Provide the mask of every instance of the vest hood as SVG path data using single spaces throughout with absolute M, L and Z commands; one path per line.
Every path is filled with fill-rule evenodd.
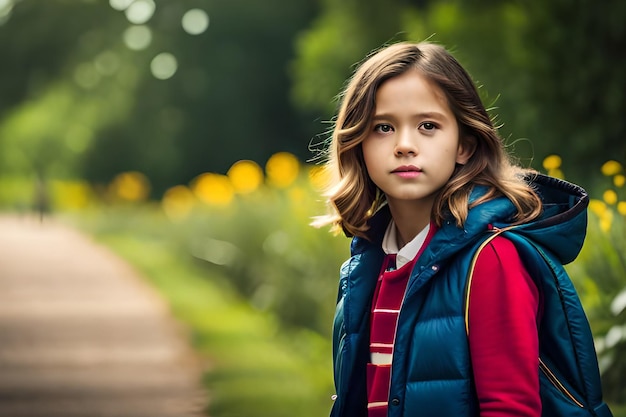
M 532 222 L 517 227 L 516 232 L 539 244 L 553 253 L 562 264 L 570 263 L 577 257 L 581 250 L 585 239 L 587 227 L 587 207 L 589 203 L 589 198 L 587 192 L 579 186 L 562 180 L 538 174 L 531 183 L 539 195 L 543 203 L 543 211 L 541 216 Z

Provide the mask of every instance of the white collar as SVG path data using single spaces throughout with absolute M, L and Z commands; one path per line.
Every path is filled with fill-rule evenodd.
M 430 229 L 430 223 L 410 241 L 401 248 L 398 248 L 397 239 L 397 229 L 394 221 L 392 219 L 388 225 L 383 239 L 382 246 L 383 251 L 387 254 L 396 254 L 396 268 L 400 268 L 407 263 L 414 259 L 417 254 L 424 243 Z

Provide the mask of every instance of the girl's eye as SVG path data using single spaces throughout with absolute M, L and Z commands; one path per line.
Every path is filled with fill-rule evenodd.
M 379 124 L 374 127 L 374 131 L 380 133 L 389 133 L 393 131 L 393 129 L 390 125 L 386 124 Z
M 438 127 L 433 123 L 429 122 L 423 122 L 420 127 L 425 130 L 430 131 L 434 130 Z

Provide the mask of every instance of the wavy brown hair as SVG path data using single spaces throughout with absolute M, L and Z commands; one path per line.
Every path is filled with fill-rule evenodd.
M 385 47 L 368 57 L 359 67 L 350 80 L 341 96 L 341 103 L 333 130 L 331 143 L 326 152 L 326 168 L 331 174 L 332 179 L 325 194 L 330 211 L 328 215 L 315 219 L 314 225 L 332 224 L 335 231 L 343 230 L 347 236 L 367 237 L 370 218 L 385 201 L 384 196 L 369 177 L 364 161 L 361 144 L 371 130 L 371 118 L 374 113 L 376 93 L 382 83 L 411 69 L 415 69 L 438 86 L 444 94 L 458 124 L 461 144 L 475 149 L 466 165 L 459 165 L 448 182 L 439 193 L 433 207 L 432 217 L 440 226 L 447 215 L 453 216 L 458 226 L 462 226 L 471 207 L 500 196 L 505 196 L 512 201 L 518 211 L 510 221 L 515 224 L 537 217 L 541 211 L 541 202 L 538 196 L 523 178 L 534 171 L 521 168 L 513 164 L 487 111 L 481 101 L 476 87 L 468 73 L 444 47 L 427 42 L 413 43 L 402 42 Z M 485 185 L 489 190 L 477 200 L 469 204 L 469 195 L 474 185 Z

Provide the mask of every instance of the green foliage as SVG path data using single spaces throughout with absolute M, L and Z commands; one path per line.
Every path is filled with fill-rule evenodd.
M 295 63 L 293 95 L 302 106 L 332 115 L 328 104 L 340 90 L 342 83 L 350 74 L 350 64 L 360 61 L 366 53 L 391 40 L 420 41 L 426 39 L 443 44 L 451 50 L 481 87 L 482 98 L 487 107 L 497 106 L 492 113 L 502 125 L 501 132 L 524 165 L 535 165 L 548 154 L 559 153 L 565 158 L 571 179 L 588 187 L 594 184 L 584 167 L 602 164 L 608 148 L 621 158 L 626 155 L 625 141 L 626 125 L 621 114 L 625 105 L 625 79 L 622 75 L 626 70 L 624 27 L 622 19 L 626 12 L 626 3 L 613 0 L 604 2 L 564 0 L 545 2 L 523 2 L 504 0 L 472 2 L 451 0 L 418 2 L 411 5 L 393 1 L 381 20 L 367 20 L 371 15 L 356 8 L 347 12 L 350 6 L 340 6 L 332 2 L 324 3 L 321 15 L 309 31 L 300 36 L 298 57 Z M 376 36 L 360 35 L 360 27 L 376 27 Z M 332 35 L 343 40 L 342 45 L 328 41 Z
M 35 207 L 37 190 L 35 178 L 24 177 L 20 176 L 5 176 L 0 178 L 0 209 L 22 212 L 31 212 Z
M 587 170 L 582 167 L 598 166 L 606 159 L 608 150 L 618 159 L 626 159 L 626 124 L 622 113 L 626 103 L 626 79 L 623 75 L 626 70 L 626 57 L 621 51 L 626 50 L 626 35 L 623 18 L 626 14 L 626 3 L 616 0 L 598 2 L 590 0 L 559 0 L 547 2 L 524 2 L 524 8 L 530 19 L 523 36 L 530 59 L 527 64 L 532 81 L 530 87 L 528 100 L 536 106 L 537 115 L 530 129 L 531 135 L 546 141 L 536 141 L 537 151 L 541 153 L 558 151 L 567 163 L 573 180 L 587 184 Z
M 125 31 L 133 26 L 122 11 L 113 10 L 108 2 L 51 0 L 43 3 L 33 0 L 9 1 L 2 8 L 11 8 L 7 18 L 0 9 L 0 52 L 3 64 L 3 76 L 0 85 L 0 171 L 32 175 L 35 170 L 42 176 L 85 178 L 92 182 L 106 183 L 121 171 L 139 170 L 151 177 L 153 194 L 157 196 L 171 185 L 187 182 L 203 171 L 225 171 L 237 159 L 253 159 L 261 163 L 278 150 L 287 150 L 307 158 L 307 145 L 315 130 L 310 120 L 301 119 L 289 102 L 288 62 L 293 54 L 293 37 L 314 15 L 317 2 L 313 0 L 302 2 L 239 0 L 223 2 L 196 0 L 157 2 L 154 16 L 142 26 L 150 33 L 151 41 L 144 49 L 131 50 L 124 43 Z M 191 8 L 201 8 L 208 13 L 210 21 L 207 31 L 195 36 L 184 32 L 180 20 Z M 177 60 L 177 72 L 169 79 L 156 79 L 151 72 L 152 58 L 163 52 L 171 53 Z
M 43 176 L 78 176 L 104 184 L 121 171 L 138 170 L 151 177 L 154 197 L 173 184 L 184 183 L 203 171 L 223 171 L 237 159 L 252 159 L 260 163 L 277 150 L 286 150 L 308 160 L 307 144 L 321 131 L 319 120 L 331 120 L 336 104 L 335 98 L 357 62 L 385 43 L 406 39 L 417 41 L 428 38 L 447 45 L 476 78 L 487 106 L 496 105 L 503 136 L 513 145 L 526 166 L 557 150 L 564 156 L 570 177 L 588 187 L 591 183 L 582 167 L 603 161 L 606 149 L 624 157 L 624 74 L 624 3 L 614 0 L 604 2 L 561 0 L 547 3 L 506 0 L 474 1 L 359 1 L 308 0 L 303 2 L 238 0 L 225 2 L 194 0 L 157 3 L 155 15 L 144 25 L 151 35 L 151 43 L 141 50 L 130 50 L 123 42 L 125 31 L 132 26 L 121 11 L 113 10 L 107 2 L 50 0 L 43 3 L 34 0 L 6 1 L 0 14 L 0 51 L 4 65 L 0 91 L 0 171 Z M 182 31 L 180 18 L 191 8 L 205 9 L 211 19 L 207 32 L 193 36 Z M 150 70 L 152 59 L 161 52 L 173 53 L 179 68 L 170 80 L 155 79 Z
M 580 261 L 587 277 L 583 284 L 586 290 L 583 294 L 597 335 L 596 343 L 605 389 L 605 395 L 609 401 L 625 403 L 626 394 L 626 336 L 626 217 L 616 213 L 611 229 L 607 232 L 603 232 L 598 225 L 598 218 L 592 214 L 587 240 Z
M 585 244 L 577 262 L 571 269 L 572 275 L 581 290 L 582 298 L 594 328 L 596 337 L 596 347 L 607 400 L 626 409 L 626 333 L 626 196 L 621 164 L 611 160 L 616 171 L 612 173 L 605 171 L 605 187 L 601 187 L 603 199 L 592 199 L 590 205 L 590 214 L 588 231 Z M 613 181 L 610 185 L 606 184 L 612 176 Z
M 141 210 L 130 211 L 117 209 L 90 218 L 87 227 L 102 241 L 139 268 L 168 301 L 175 316 L 187 326 L 192 334 L 192 343 L 207 364 L 204 381 L 210 397 L 208 414 L 212 416 L 249 416 L 264 417 L 319 416 L 328 412 L 332 390 L 328 352 L 330 348 L 328 341 L 316 334 L 302 330 L 288 332 L 282 331 L 272 316 L 254 309 L 234 292 L 225 277 L 208 274 L 192 262 L 168 236 L 172 232 L 162 214 L 147 207 Z M 153 232 L 155 227 L 161 229 L 160 233 Z M 125 228 L 130 224 L 134 225 L 132 229 Z
M 309 224 L 313 216 L 323 212 L 323 208 L 303 179 L 298 184 L 286 190 L 271 188 L 264 188 L 252 194 L 241 196 L 225 210 L 200 208 L 189 219 L 179 223 L 178 227 L 188 230 L 189 234 L 182 237 L 181 243 L 196 260 L 211 273 L 225 274 L 241 294 L 260 310 L 269 311 L 279 317 L 283 325 L 312 330 L 324 335 L 328 335 L 337 290 L 336 285 L 340 262 L 348 257 L 348 239 L 335 238 L 328 232 L 312 228 Z
M 296 103 L 304 109 L 322 111 L 330 118 L 333 109 L 329 105 L 340 91 L 344 81 L 354 69 L 353 64 L 358 63 L 371 51 L 387 43 L 402 40 L 416 41 L 429 40 L 442 44 L 449 48 L 474 77 L 481 90 L 483 101 L 490 107 L 496 102 L 500 119 L 505 121 L 503 132 L 504 136 L 524 134 L 533 112 L 531 105 L 520 105 L 521 98 L 527 89 L 530 81 L 522 66 L 529 58 L 525 52 L 521 33 L 527 22 L 528 17 L 517 2 L 498 1 L 487 4 L 469 4 L 461 1 L 423 2 L 419 8 L 400 1 L 390 2 L 384 12 L 375 13 L 367 9 L 329 2 L 311 29 L 300 36 L 298 42 L 298 56 L 295 62 L 293 96 Z M 333 38 L 344 39 L 340 47 L 329 40 Z M 532 158 L 532 151 L 525 147 L 525 159 Z M 509 81 L 515 77 L 515 84 Z M 377 29 L 371 34 L 371 28 Z
M 0 128 L 1 145 L 4 151 L 0 156 L 0 165 L 5 173 L 26 175 L 36 173 L 46 177 L 50 175 L 57 177 L 74 176 L 80 167 L 80 158 L 93 142 L 95 133 L 102 127 L 124 118 L 128 111 L 128 91 L 123 91 L 120 85 L 108 85 L 100 90 L 98 96 L 84 94 L 68 83 L 61 83 L 49 87 L 36 101 L 28 102 L 13 109 Z M 104 105 L 111 108 L 105 113 L 101 112 Z
M 123 64 L 125 51 L 113 43 L 114 34 L 118 31 L 110 9 L 92 4 L 65 2 L 62 7 L 52 1 L 41 5 L 29 0 L 14 6 L 13 15 L 0 29 L 0 51 L 6 64 L 3 80 L 0 84 L 0 148 L 0 173 L 16 175 L 37 175 L 43 178 L 75 176 L 80 170 L 81 160 L 101 129 L 111 124 L 124 121 L 132 101 L 136 74 L 133 64 L 127 61 Z M 37 23 L 29 26 L 28 36 L 9 36 L 24 29 L 23 21 L 34 17 L 46 16 Z M 74 41 L 78 33 L 80 41 L 71 48 L 66 46 Z M 54 30 L 57 36 L 49 36 Z M 97 24 L 103 18 L 105 23 Z M 95 53 L 91 48 L 98 48 Z
M 360 61 L 373 50 L 397 37 L 397 33 L 400 29 L 400 20 L 407 8 L 402 0 L 378 0 L 365 3 L 354 1 L 339 1 L 326 0 L 324 4 L 323 11 L 313 23 L 310 29 L 300 34 L 296 41 L 296 50 L 297 56 L 292 65 L 292 76 L 295 82 L 292 91 L 292 102 L 300 109 L 323 115 L 327 121 L 335 111 L 335 99 L 344 83 L 354 70 L 354 64 Z
M 7 0 L 0 7 L 0 51 L 2 55 L 3 75 L 0 85 L 0 115 L 4 115 L 10 109 L 21 103 L 36 100 L 40 93 L 61 80 L 70 80 L 77 65 L 111 47 L 113 41 L 123 26 L 123 21 L 114 18 L 116 13 L 103 2 L 69 1 L 56 0 L 41 2 L 30 0 L 15 1 Z
M 167 210 L 161 213 L 162 219 L 153 214 L 144 218 L 148 224 L 154 220 L 160 226 L 153 230 L 142 224 L 135 224 L 144 216 L 133 213 L 134 205 L 127 205 L 128 217 L 121 216 L 112 226 L 119 230 L 139 230 L 152 236 L 165 236 L 187 261 L 205 270 L 208 275 L 227 276 L 231 287 L 248 300 L 257 310 L 272 313 L 280 322 L 281 326 L 298 329 L 303 328 L 328 337 L 336 298 L 338 271 L 341 263 L 349 256 L 349 239 L 333 236 L 329 231 L 316 229 L 310 226 L 313 217 L 324 212 L 325 208 L 311 186 L 305 169 L 298 179 L 286 188 L 264 185 L 249 193 L 238 194 L 226 205 L 204 204 L 195 196 L 192 211 L 180 217 L 166 217 Z M 63 203 L 57 196 L 52 196 L 55 207 Z M 197 196 L 202 191 L 192 187 Z M 72 198 L 70 193 L 65 198 Z
M 527 25 L 528 16 L 518 2 L 500 1 L 470 4 L 462 1 L 449 1 L 447 2 L 433 2 L 427 7 L 421 10 L 415 10 L 404 17 L 403 26 L 406 30 L 406 40 L 416 40 L 429 39 L 447 47 L 468 71 L 478 86 L 482 101 L 491 112 L 496 124 L 501 125 L 500 132 L 502 136 L 516 141 L 516 155 L 528 165 L 533 156 L 532 147 L 525 141 L 517 140 L 529 134 L 527 127 L 534 114 L 532 104 L 522 101 L 531 79 L 523 67 L 530 58 L 526 52 L 523 39 L 520 35 Z

